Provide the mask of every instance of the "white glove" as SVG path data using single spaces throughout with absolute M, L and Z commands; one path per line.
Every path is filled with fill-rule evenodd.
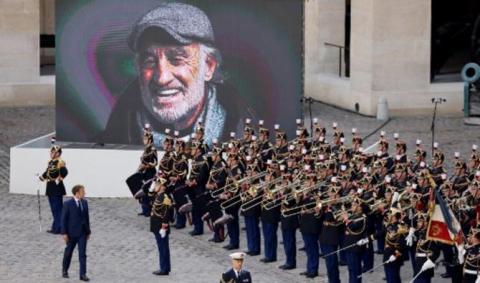
M 421 272 L 425 271 L 429 269 L 431 269 L 435 267 L 435 263 L 428 258 L 426 262 L 423 264 L 421 268 Z
M 155 188 L 155 182 L 152 182 L 149 188 L 149 192 L 151 193 L 154 192 Z
M 365 239 L 362 239 L 356 242 L 358 243 L 355 243 L 359 246 L 361 246 L 367 244 L 369 242 L 368 238 L 363 238 Z
M 464 263 L 464 259 L 465 257 L 466 251 L 463 244 L 459 244 L 461 245 L 456 245 L 458 252 L 457 256 L 458 258 L 459 263 L 462 264 Z
M 57 185 L 61 182 L 60 181 L 57 177 L 57 179 L 55 179 L 56 186 Z
M 387 263 L 389 263 L 393 262 L 397 259 L 395 255 L 391 255 L 388 260 Z
M 161 228 L 160 230 L 160 234 L 161 238 L 164 238 L 165 237 L 167 233 L 166 229 Z
M 409 232 L 406 238 L 406 242 L 407 246 L 411 247 L 413 245 L 413 241 L 415 229 L 412 227 L 410 227 Z
M 398 192 L 394 192 L 393 196 L 392 197 L 391 204 L 393 204 L 398 201 L 400 196 Z

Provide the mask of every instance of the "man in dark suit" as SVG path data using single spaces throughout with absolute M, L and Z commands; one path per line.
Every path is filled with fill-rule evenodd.
M 232 268 L 222 274 L 222 279 L 221 277 L 220 283 L 251 283 L 252 281 L 251 276 L 249 271 L 242 269 L 244 258 L 246 254 L 242 252 L 238 252 L 230 254 L 232 261 Z
M 90 226 L 88 204 L 84 198 L 85 194 L 85 188 L 81 185 L 75 185 L 72 189 L 72 193 L 74 197 L 64 202 L 61 220 L 61 233 L 66 243 L 66 247 L 64 252 L 62 273 L 64 278 L 68 278 L 68 269 L 70 265 L 72 255 L 76 245 L 78 244 L 78 248 L 80 267 L 80 280 L 85 281 L 89 281 L 89 279 L 86 275 L 86 245 L 91 233 Z

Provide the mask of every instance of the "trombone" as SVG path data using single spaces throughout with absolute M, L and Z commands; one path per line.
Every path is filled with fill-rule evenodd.
M 263 194 L 259 194 L 259 191 L 263 191 L 263 189 L 269 185 L 273 184 L 277 184 L 284 177 L 279 177 L 275 179 L 267 182 L 265 182 L 257 187 L 256 196 L 243 203 L 241 207 L 241 211 L 243 212 L 252 208 L 261 203 L 260 201 L 263 196 Z M 274 189 L 269 193 L 274 193 L 278 189 Z
M 294 187 L 298 185 L 299 185 L 300 181 L 301 180 L 297 179 L 291 183 L 280 186 L 271 191 L 267 192 L 267 194 L 270 194 L 270 200 L 268 196 L 267 197 L 266 203 L 263 203 L 262 206 L 265 210 L 270 210 L 275 208 L 281 205 L 281 202 L 278 201 L 281 200 L 282 196 L 275 196 L 273 195 L 288 188 Z
M 241 192 L 238 194 L 228 199 L 221 203 L 221 208 L 226 209 L 236 205 L 245 201 L 249 195 L 252 197 L 256 197 L 258 193 L 259 190 L 255 184 L 252 184 L 248 189 L 248 190 Z
M 351 196 L 346 196 L 339 198 L 335 199 L 321 200 L 319 195 L 315 196 L 315 201 L 312 201 L 304 204 L 300 206 L 297 206 L 285 209 L 282 210 L 282 216 L 287 217 L 297 215 L 301 213 L 302 213 L 302 211 L 313 209 L 317 207 L 321 207 L 326 204 L 328 204 L 332 202 L 342 202 L 349 201 L 347 200 L 353 197 Z M 340 213 L 346 212 L 350 210 L 351 209 L 345 210 L 342 209 L 337 212 L 334 213 L 334 217 L 338 217 L 337 216 L 336 214 L 340 215 Z M 312 205 L 315 204 L 314 208 Z
M 320 181 L 312 185 L 299 190 L 293 190 L 287 195 L 285 197 L 284 201 L 287 202 L 292 201 L 290 200 L 294 199 L 298 200 L 298 198 L 300 194 L 309 192 L 319 188 L 325 185 L 326 181 Z
M 241 179 L 237 180 L 231 180 L 233 181 L 229 184 L 211 191 L 211 197 L 215 197 L 219 195 L 223 192 L 227 191 L 232 192 L 234 192 L 239 188 L 237 187 L 245 182 L 250 181 L 252 181 L 263 177 L 268 173 L 265 171 L 252 176 L 245 177 Z

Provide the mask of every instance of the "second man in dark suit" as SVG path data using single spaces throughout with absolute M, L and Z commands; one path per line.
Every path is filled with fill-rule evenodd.
M 70 199 L 64 202 L 61 220 L 61 233 L 66 243 L 66 247 L 64 253 L 62 269 L 63 275 L 64 278 L 68 278 L 68 269 L 70 265 L 73 252 L 78 243 L 78 250 L 80 266 L 80 280 L 85 281 L 89 281 L 89 279 L 86 275 L 86 252 L 87 240 L 89 239 L 91 232 L 90 228 L 88 204 L 84 198 L 85 194 L 85 188 L 81 185 L 75 185 L 72 189 L 73 198 Z

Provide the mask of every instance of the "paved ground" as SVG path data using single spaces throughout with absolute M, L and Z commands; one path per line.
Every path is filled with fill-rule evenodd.
M 174 229 L 171 238 L 172 274 L 166 278 L 159 278 L 150 273 L 158 267 L 158 259 L 153 236 L 148 231 L 148 219 L 136 216 L 138 206 L 133 199 L 107 199 L 89 198 L 93 233 L 88 245 L 88 274 L 94 282 L 218 282 L 220 274 L 229 266 L 228 253 L 221 248 L 222 244 L 212 244 L 207 241 L 210 235 L 192 238 L 187 233 L 189 229 L 178 231 Z M 71 279 L 63 280 L 60 275 L 62 254 L 64 245 L 60 237 L 50 235 L 39 231 L 37 196 L 8 194 L 9 147 L 54 130 L 54 110 L 51 106 L 38 108 L 0 108 L 0 123 L 2 130 L 0 134 L 0 282 L 65 282 L 78 281 L 78 261 L 75 253 L 70 272 Z M 460 151 L 463 155 L 470 153 L 471 143 L 480 143 L 480 129 L 463 125 L 461 118 L 440 116 L 437 121 L 437 130 L 438 141 L 447 154 L 447 159 L 452 159 L 454 151 Z M 320 265 L 320 277 L 309 281 L 297 274 L 305 269 L 305 256 L 302 251 L 298 253 L 298 268 L 287 273 L 276 268 L 285 260 L 281 244 L 278 251 L 279 262 L 271 264 L 264 264 L 259 262 L 260 257 L 248 257 L 245 265 L 252 273 L 255 282 L 325 282 L 325 265 L 323 259 Z M 355 126 L 364 137 L 384 123 L 371 118 L 360 116 L 317 103 L 313 107 L 313 114 L 330 126 L 333 121 L 337 121 L 347 134 L 347 139 L 350 140 L 350 129 Z M 427 116 L 396 119 L 392 119 L 384 128 L 391 138 L 394 132 L 399 132 L 402 138 L 407 141 L 409 148 L 413 148 L 416 137 L 426 142 L 430 140 L 429 133 L 431 118 Z M 41 195 L 42 223 L 44 230 L 49 226 L 51 218 L 46 198 Z M 365 281 L 374 283 L 383 281 L 383 271 L 380 267 L 376 272 L 365 275 Z M 402 269 L 402 277 L 406 282 L 411 278 L 412 272 L 410 264 L 406 263 Z M 340 268 L 342 282 L 348 282 L 346 266 Z M 448 282 L 440 279 L 439 274 L 443 272 L 443 267 L 439 267 L 434 282 Z M 367 140 L 366 144 L 372 144 L 378 137 L 378 133 Z M 242 232 L 241 248 L 245 250 L 245 236 Z M 302 246 L 301 236 L 297 235 L 298 247 Z M 380 257 L 376 256 L 376 264 L 380 263 Z

